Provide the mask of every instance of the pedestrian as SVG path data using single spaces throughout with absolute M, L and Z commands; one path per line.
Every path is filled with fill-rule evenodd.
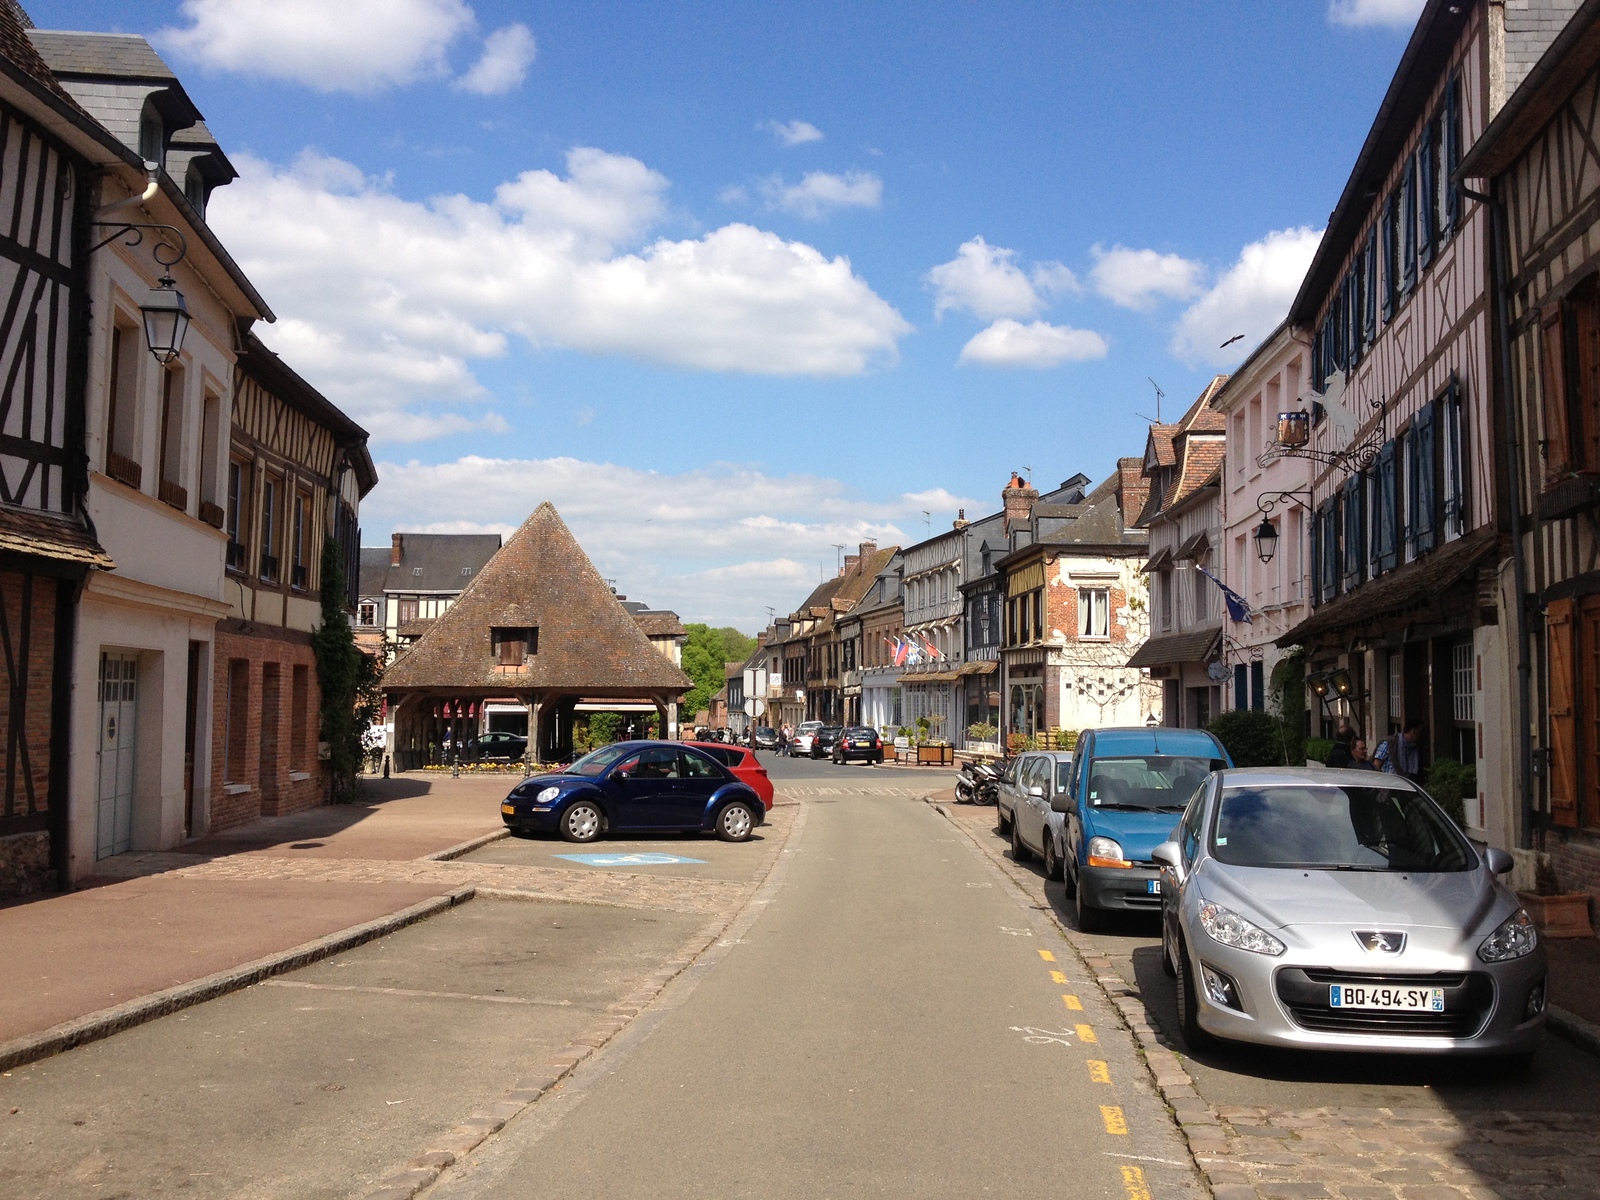
M 1333 768 L 1341 768 L 1349 766 L 1352 758 L 1351 747 L 1356 738 L 1356 733 L 1349 723 L 1348 718 L 1341 718 L 1338 729 L 1334 737 L 1334 744 L 1326 759 L 1326 766 Z
M 1393 735 L 1380 745 L 1375 761 L 1381 771 L 1398 775 L 1410 781 L 1419 781 L 1421 774 L 1421 744 L 1424 728 L 1423 722 L 1414 718 L 1408 718 L 1403 725 L 1401 732 Z
M 1361 738 L 1357 738 L 1352 744 L 1350 753 L 1351 759 L 1346 769 L 1370 771 L 1377 771 L 1378 769 L 1372 761 L 1369 755 L 1367 742 Z

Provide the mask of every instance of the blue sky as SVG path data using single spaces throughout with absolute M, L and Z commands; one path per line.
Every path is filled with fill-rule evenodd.
M 204 0 L 141 4 L 31 0 L 38 26 L 139 32 L 154 40 L 243 174 L 214 198 L 211 221 L 280 316 L 262 337 L 371 430 L 382 481 L 363 509 L 368 543 L 395 529 L 509 529 L 549 497 L 619 589 L 694 618 L 757 627 L 767 606 L 794 606 L 846 543 L 916 541 L 966 508 L 989 512 L 1010 470 L 1029 466 L 1042 485 L 1082 472 L 1098 480 L 1142 447 L 1158 381 L 1169 418 L 1253 347 L 1285 310 L 1397 61 L 1420 0 L 1179 3 L 512 4 L 483 0 Z

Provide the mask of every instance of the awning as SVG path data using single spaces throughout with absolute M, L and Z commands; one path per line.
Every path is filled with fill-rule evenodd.
M 1170 547 L 1163 547 L 1160 551 L 1153 555 L 1143 568 L 1144 573 L 1151 573 L 1169 566 L 1173 561 L 1173 556 Z
M 1126 665 L 1130 667 L 1145 667 L 1209 662 L 1216 657 L 1222 634 L 1220 626 L 1183 633 L 1164 635 L 1149 639 L 1131 656 Z
M 966 676 L 990 674 L 997 673 L 999 664 L 995 661 L 973 661 L 961 665 L 956 673 L 961 676 Z
M 1325 635 L 1344 634 L 1357 627 L 1432 611 L 1443 617 L 1447 616 L 1441 603 L 1444 593 L 1475 574 L 1479 566 L 1499 556 L 1498 536 L 1490 529 L 1460 539 L 1431 554 L 1365 584 L 1348 593 L 1320 606 L 1311 616 L 1276 640 L 1278 646 L 1303 645 Z
M 901 685 L 924 683 L 947 683 L 958 679 L 959 671 L 942 671 L 902 675 L 901 680 Z
M 85 528 L 68 519 L 39 511 L 0 506 L 0 551 L 74 563 L 107 571 L 115 570 L 115 563 Z
M 1210 549 L 1209 539 L 1206 531 L 1202 530 L 1183 543 L 1175 558 L 1180 561 L 1194 559 L 1201 557 Z

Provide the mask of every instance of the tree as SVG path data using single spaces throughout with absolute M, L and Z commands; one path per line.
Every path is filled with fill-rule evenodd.
M 321 694 L 320 739 L 327 744 L 330 796 L 333 803 L 348 803 L 356 797 L 358 775 L 363 757 L 363 736 L 381 712 L 380 673 L 376 662 L 356 646 L 345 608 L 346 581 L 341 546 L 331 537 L 324 542 L 321 567 L 321 624 L 313 635 L 312 643 Z
M 756 640 L 730 627 L 712 628 L 702 622 L 686 625 L 687 638 L 682 653 L 682 667 L 695 686 L 679 702 L 686 721 L 692 721 L 695 713 L 709 706 L 709 700 L 725 685 L 725 667 L 728 662 L 743 662 L 755 648 Z

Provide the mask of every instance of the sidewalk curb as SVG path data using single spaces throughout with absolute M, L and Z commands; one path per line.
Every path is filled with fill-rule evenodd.
M 507 827 L 492 832 L 423 856 L 417 861 L 450 861 L 496 841 L 508 838 L 510 831 Z
M 62 1023 L 45 1030 L 0 1043 L 0 1070 L 9 1070 L 109 1036 L 157 1018 L 218 997 L 366 943 L 472 899 L 476 891 L 469 886 L 413 905 L 383 917 L 341 930 L 296 947 Z
M 1559 1006 L 1552 1004 L 1547 1007 L 1547 1028 L 1558 1036 L 1596 1055 L 1600 1055 L 1600 1027 Z

